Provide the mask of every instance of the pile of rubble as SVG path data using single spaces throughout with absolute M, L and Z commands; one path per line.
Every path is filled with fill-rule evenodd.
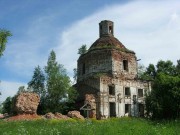
M 42 116 L 37 115 L 37 108 L 39 104 L 40 100 L 40 98 L 36 93 L 24 92 L 22 93 L 21 93 L 16 97 L 15 106 L 15 110 L 17 114 L 18 115 L 14 116 L 8 118 L 6 117 L 9 115 L 7 114 L 0 114 L 0 119 L 6 118 L 9 120 L 30 120 L 43 118 L 48 119 L 63 119 L 65 120 L 73 118 L 81 119 L 85 119 L 84 118 L 80 113 L 79 111 L 69 111 L 67 115 L 63 115 L 63 114 L 57 112 L 54 114 L 50 112 Z
M 62 119 L 66 120 L 71 118 L 75 118 L 84 120 L 84 118 L 80 113 L 79 111 L 69 111 L 67 115 L 63 115 L 63 114 L 57 112 L 54 114 L 50 112 L 44 115 L 44 118 L 49 119 Z
M 3 113 L 5 114 L 0 114 L 0 119 L 3 119 L 9 117 L 8 113 Z

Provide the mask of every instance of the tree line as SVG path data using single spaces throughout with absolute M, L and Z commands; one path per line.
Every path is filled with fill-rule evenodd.
M 180 60 L 177 60 L 177 65 L 174 65 L 172 61 L 168 60 L 166 61 L 161 60 L 157 63 L 156 67 L 154 64 L 150 64 L 144 71 L 142 66 L 140 66 L 139 71 L 139 78 L 143 80 L 150 80 L 152 84 L 152 88 L 151 92 L 147 93 L 146 94 L 145 99 L 145 103 L 147 114 L 147 115 L 153 119 L 173 119 L 180 118 Z

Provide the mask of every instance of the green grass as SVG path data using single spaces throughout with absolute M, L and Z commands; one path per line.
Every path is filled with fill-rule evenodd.
M 180 121 L 167 121 L 158 123 L 143 119 L 137 118 L 111 118 L 113 119 L 103 120 L 87 120 L 83 121 L 77 120 L 47 120 L 25 121 L 16 121 L 12 122 L 0 121 L 0 135 L 180 135 Z

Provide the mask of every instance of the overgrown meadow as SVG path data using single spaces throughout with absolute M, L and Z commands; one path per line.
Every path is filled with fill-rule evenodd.
M 86 120 L 85 121 L 72 119 L 73 120 L 55 120 L 57 119 L 49 120 L 45 120 L 23 121 L 12 121 L 10 122 L 1 120 L 0 123 L 0 135 L 180 135 L 180 120 L 170 121 L 166 121 L 158 123 L 159 122 L 154 122 L 147 120 L 139 118 L 111 118 L 113 119 L 101 120 L 96 120 L 92 119 Z

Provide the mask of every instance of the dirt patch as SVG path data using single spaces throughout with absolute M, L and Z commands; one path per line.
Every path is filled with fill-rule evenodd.
M 10 117 L 4 120 L 10 121 L 14 121 L 25 120 L 35 120 L 43 118 L 42 117 L 36 114 L 20 114 L 22 115 L 18 115 Z

